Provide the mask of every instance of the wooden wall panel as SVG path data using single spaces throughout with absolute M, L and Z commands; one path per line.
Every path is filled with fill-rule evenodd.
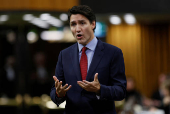
M 150 96 L 152 92 L 158 88 L 158 78 L 161 73 L 165 73 L 170 72 L 170 65 L 168 64 L 170 59 L 169 50 L 169 42 L 168 44 L 169 38 L 169 25 L 142 25 L 141 28 L 142 33 L 141 37 L 141 41 L 142 47 L 141 46 L 142 54 L 144 59 L 143 63 L 144 63 L 145 70 L 143 71 L 145 74 L 144 79 L 146 83 L 145 84 L 145 88 L 146 88 L 145 92 Z
M 52 11 L 50 10 L 55 11 L 68 11 L 68 9 L 75 5 L 78 5 L 79 4 L 79 0 L 1 0 L 0 9 L 0 11 L 9 10 L 40 10 L 45 11 L 43 10 Z
M 143 95 L 148 96 L 150 97 L 154 90 L 157 89 L 158 85 L 158 77 L 161 73 L 165 73 L 170 72 L 170 42 L 169 25 L 135 25 L 131 26 L 129 25 L 123 24 L 118 26 L 110 25 L 109 27 L 106 41 L 111 44 L 117 46 L 122 49 L 124 55 L 125 65 L 125 69 L 127 77 L 130 76 L 134 78 L 136 82 L 136 87 Z
M 142 69 L 141 54 L 141 43 L 140 26 L 138 25 L 129 26 L 131 25 L 122 24 L 124 25 L 113 26 L 115 25 L 110 25 L 109 27 L 107 36 L 106 41 L 107 42 L 118 47 L 122 49 L 123 55 L 124 55 L 125 67 L 126 76 L 129 77 L 133 77 L 138 84 L 136 85 L 139 90 L 143 89 L 143 77 L 142 79 L 143 74 Z

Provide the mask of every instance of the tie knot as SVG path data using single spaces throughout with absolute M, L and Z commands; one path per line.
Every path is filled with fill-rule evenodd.
M 87 47 L 83 47 L 82 49 L 82 53 L 86 51 Z

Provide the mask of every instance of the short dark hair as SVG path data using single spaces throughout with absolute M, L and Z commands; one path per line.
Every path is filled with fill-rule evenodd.
M 72 14 L 80 14 L 86 17 L 90 22 L 91 24 L 94 20 L 96 25 L 96 22 L 96 17 L 93 11 L 89 6 L 85 5 L 81 5 L 77 6 L 73 6 L 70 10 L 69 8 L 68 15 L 68 19 L 70 24 L 70 18 Z M 96 26 L 95 27 L 93 30 L 94 32 L 96 27 Z

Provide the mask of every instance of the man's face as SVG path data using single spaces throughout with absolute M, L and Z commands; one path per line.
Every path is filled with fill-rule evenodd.
M 77 42 L 83 45 L 87 45 L 94 37 L 94 33 L 93 30 L 95 27 L 95 22 L 94 20 L 91 24 L 90 22 L 86 17 L 80 14 L 72 14 L 70 18 L 70 26 L 73 36 L 76 38 Z

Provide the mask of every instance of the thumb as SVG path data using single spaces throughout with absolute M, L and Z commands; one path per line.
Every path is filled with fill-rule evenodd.
M 94 77 L 94 81 L 98 81 L 98 73 L 96 73 Z

